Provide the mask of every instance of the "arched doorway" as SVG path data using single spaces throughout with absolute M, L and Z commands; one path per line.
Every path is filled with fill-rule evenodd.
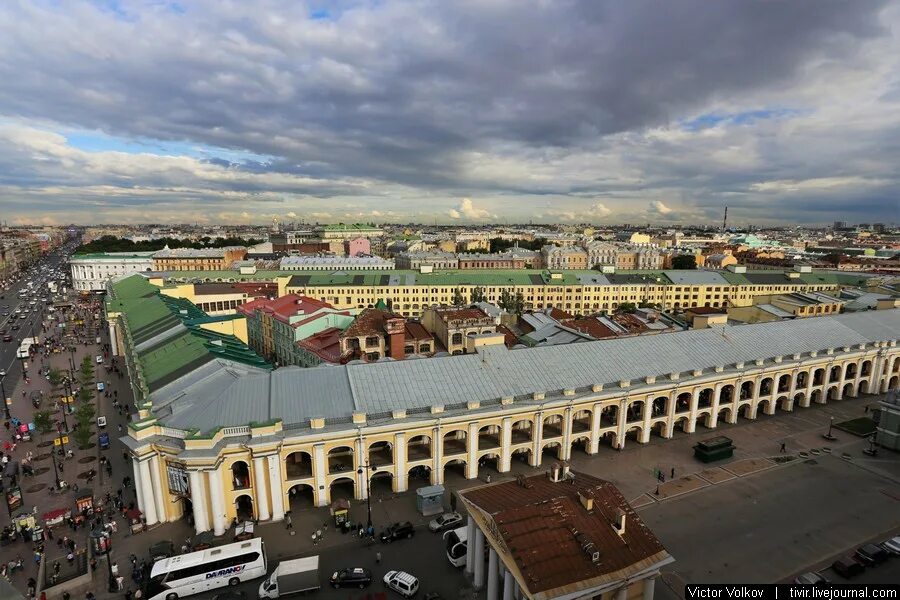
M 391 443 L 387 441 L 378 441 L 370 445 L 368 449 L 368 457 L 370 466 L 380 467 L 393 464 L 393 447 Z
M 448 456 L 460 454 L 466 454 L 467 450 L 466 445 L 466 440 L 467 434 L 465 430 L 454 430 L 444 434 L 443 439 L 443 456 Z
M 353 450 L 348 446 L 340 446 L 330 450 L 327 457 L 329 474 L 345 472 L 352 472 L 354 469 L 354 463 Z
M 658 436 L 659 437 L 665 439 L 666 435 L 666 421 L 659 421 L 650 426 L 650 437 Z
M 847 398 L 855 396 L 854 389 L 854 383 L 848 383 L 844 385 L 842 396 L 843 398 Z
M 499 462 L 500 458 L 498 453 L 486 453 L 479 458 L 479 474 L 483 476 L 488 473 L 492 475 L 499 474 Z
M 378 470 L 371 474 L 370 481 L 370 492 L 372 496 L 372 500 L 379 500 L 389 498 L 393 492 L 393 474 L 389 471 L 384 471 Z
M 315 504 L 314 490 L 311 484 L 298 484 L 291 487 L 288 492 L 289 496 L 289 510 L 296 511 L 314 508 Z
M 478 434 L 478 450 L 499 449 L 500 445 L 499 427 L 496 425 L 487 425 L 480 428 Z
M 618 411 L 618 407 L 614 405 L 609 405 L 601 409 L 601 427 L 608 427 L 617 425 Z
M 246 494 L 242 494 L 236 498 L 235 505 L 238 521 L 251 520 L 254 518 L 253 503 L 252 497 Z
M 511 443 L 514 444 L 528 443 L 533 441 L 533 433 L 532 422 L 529 420 L 521 420 L 513 423 L 511 430 Z
M 431 445 L 431 437 L 426 435 L 418 435 L 410 439 L 407 444 L 407 460 L 411 462 L 419 460 L 423 460 L 432 458 Z
M 461 459 L 452 459 L 447 462 L 444 467 L 444 476 L 445 486 L 452 482 L 459 484 L 466 481 L 466 461 Z
M 526 465 L 530 465 L 531 453 L 531 448 L 520 448 L 513 451 L 512 456 L 512 462 L 520 462 Z
M 333 503 L 336 499 L 352 500 L 356 497 L 355 490 L 355 482 L 352 477 L 346 476 L 348 477 L 339 477 L 333 480 L 330 485 L 330 499 Z

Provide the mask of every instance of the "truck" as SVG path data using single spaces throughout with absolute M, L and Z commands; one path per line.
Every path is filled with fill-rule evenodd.
M 267 579 L 259 586 L 258 598 L 278 598 L 293 594 L 314 591 L 320 589 L 319 576 L 319 556 L 312 556 L 303 558 L 281 561 Z

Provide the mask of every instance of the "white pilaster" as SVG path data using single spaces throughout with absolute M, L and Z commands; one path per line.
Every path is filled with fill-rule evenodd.
M 213 530 L 215 535 L 219 536 L 224 534 L 226 530 L 226 515 L 224 505 L 224 492 L 221 475 L 218 469 L 214 469 L 208 472 L 208 478 L 210 501 L 212 512 Z
M 591 428 L 590 439 L 588 447 L 588 454 L 595 454 L 598 452 L 599 448 L 601 422 L 602 404 L 598 402 L 593 404 L 591 423 Z
M 142 484 L 140 464 L 137 458 L 132 457 L 132 463 L 134 478 L 135 493 L 138 509 L 143 513 L 145 513 L 145 508 L 144 499 L 142 491 Z
M 266 521 L 270 519 L 268 492 L 268 483 L 266 477 L 266 457 L 253 457 L 254 476 L 253 485 L 256 498 L 255 504 L 256 514 L 259 520 Z
M 406 433 L 396 433 L 394 439 L 394 443 L 393 448 L 395 469 L 394 478 L 394 491 L 399 493 L 408 490 L 407 454 Z
M 696 423 L 698 416 L 697 414 L 699 402 L 699 396 L 701 392 L 701 388 L 695 388 L 692 393 L 689 408 L 689 413 L 687 423 L 686 433 L 694 433 L 696 429 Z
M 468 425 L 467 440 L 467 452 L 466 479 L 474 479 L 478 477 L 478 453 L 479 443 L 478 434 L 479 430 L 477 421 Z
M 487 600 L 498 600 L 498 557 L 496 552 L 493 547 L 489 547 L 489 559 L 487 585 Z
M 191 499 L 194 523 L 196 533 L 200 533 L 209 530 L 209 517 L 207 507 L 207 503 L 203 478 L 201 471 L 192 470 L 189 471 Z
M 562 440 L 559 458 L 562 460 L 568 461 L 571 456 L 572 434 L 572 419 L 573 415 L 572 408 L 568 406 L 563 413 L 562 436 Z
M 442 432 L 439 426 L 432 428 L 432 439 L 431 444 L 433 460 L 431 475 L 431 481 L 432 485 L 439 485 L 443 484 L 443 466 L 442 462 L 443 456 L 443 439 Z
M 476 527 L 474 519 L 469 515 L 467 522 L 467 540 L 469 541 L 467 544 L 467 550 L 465 568 L 467 574 L 472 575 L 474 571 L 474 566 L 475 562 L 474 560 L 475 546 L 474 542 L 476 534 Z
M 279 457 L 277 453 L 267 456 L 269 481 L 271 490 L 272 514 L 272 520 L 279 521 L 283 519 L 284 515 L 284 495 Z
M 531 462 L 531 466 L 534 467 L 540 466 L 541 462 L 543 429 L 543 412 L 541 411 L 535 412 L 533 429 L 534 435 Z
M 508 472 L 511 467 L 511 453 L 512 417 L 506 417 L 501 421 L 500 441 L 501 449 L 499 463 L 499 470 L 501 473 Z
M 627 396 L 619 402 L 617 409 L 617 437 L 616 441 L 618 450 L 624 448 L 627 429 L 627 414 L 628 398 Z
M 656 576 L 644 580 L 643 585 L 643 591 L 642 600 L 653 600 L 654 596 Z
M 313 458 L 314 492 L 317 506 L 323 507 L 328 505 L 327 496 L 327 476 L 328 470 L 324 447 L 324 444 L 320 443 L 313 446 Z
M 512 600 L 514 591 L 513 578 L 511 572 L 505 569 L 503 579 L 503 589 L 502 600 Z
M 484 556 L 484 549 L 485 539 L 482 531 L 476 527 L 475 538 L 475 553 L 473 557 L 474 567 L 474 588 L 480 591 L 484 586 L 485 581 L 484 574 L 485 567 Z
M 709 428 L 714 428 L 717 426 L 719 409 L 721 400 L 721 393 L 725 383 L 719 383 L 715 385 L 713 393 L 710 416 L 708 422 Z
M 141 486 L 139 492 L 143 498 L 144 507 L 143 511 L 145 520 L 147 525 L 151 525 L 158 522 L 156 507 L 156 503 L 152 485 L 152 476 L 150 470 L 150 464 L 149 460 L 139 461 L 140 479 Z
M 160 473 L 160 462 L 157 455 L 153 455 L 149 462 L 149 468 L 154 495 L 155 504 L 158 520 L 161 522 L 168 522 L 167 508 Z

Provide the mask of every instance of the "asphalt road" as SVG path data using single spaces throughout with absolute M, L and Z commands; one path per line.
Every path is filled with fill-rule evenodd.
M 837 555 L 851 552 L 858 546 L 872 539 L 886 539 L 900 529 L 900 485 L 886 477 L 864 469 L 836 456 L 822 455 L 813 460 L 730 481 L 642 509 L 639 514 L 677 561 L 664 574 L 669 586 L 660 597 L 682 597 L 685 583 L 770 583 L 781 582 Z M 900 557 L 878 568 L 879 579 L 900 581 Z M 847 582 L 835 577 L 836 582 Z
M 3 342 L 0 336 L 0 370 L 4 370 L 7 374 L 3 382 L 7 395 L 11 394 L 22 374 L 22 363 L 15 356 L 21 340 L 26 337 L 31 337 L 34 332 L 40 333 L 41 319 L 46 310 L 46 303 L 39 301 L 34 305 L 29 304 L 34 297 L 33 293 L 23 300 L 18 297 L 20 291 L 27 288 L 28 280 L 35 282 L 34 289 L 41 291 L 40 296 L 50 295 L 47 286 L 47 276 L 35 270 L 45 265 L 55 267 L 61 264 L 61 251 L 57 250 L 33 267 L 31 274 L 22 276 L 14 283 L 0 293 L 4 298 L 0 300 L 0 309 L 9 306 L 10 316 L 0 316 L 0 330 L 5 330 L 13 336 L 13 341 Z M 21 319 L 15 313 L 15 309 L 29 307 L 29 313 L 25 319 Z M 11 328 L 18 325 L 16 331 Z M 30 310 L 37 307 L 38 311 Z M 5 311 L 0 310 L 0 315 Z
M 472 590 L 464 575 L 464 569 L 452 567 L 446 557 L 441 534 L 434 534 L 420 529 L 412 539 L 399 541 L 389 544 L 377 544 L 369 546 L 351 536 L 328 531 L 326 535 L 347 537 L 347 544 L 323 551 L 320 555 L 320 582 L 324 585 L 316 597 L 346 600 L 363 600 L 367 593 L 387 592 L 387 598 L 402 598 L 398 594 L 385 588 L 382 582 L 383 575 L 390 570 L 404 570 L 416 576 L 420 582 L 419 598 L 423 597 L 425 593 L 438 592 L 444 600 L 472 598 Z M 374 583 L 367 589 L 333 589 L 327 585 L 331 574 L 338 569 L 364 566 L 372 571 Z M 256 598 L 259 586 L 263 579 L 259 578 L 237 587 L 246 593 L 246 598 Z M 194 596 L 200 599 L 210 599 L 228 588 L 222 588 L 216 591 Z M 375 552 L 382 552 L 382 562 L 376 565 Z M 277 565 L 274 561 L 268 564 L 268 572 L 272 572 Z

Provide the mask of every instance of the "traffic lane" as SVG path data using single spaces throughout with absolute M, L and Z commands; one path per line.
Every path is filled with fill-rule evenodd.
M 852 556 L 859 547 L 868 544 L 879 544 L 900 534 L 900 527 L 889 532 L 874 536 L 846 548 L 842 552 L 836 553 L 825 560 L 818 562 L 800 570 L 789 578 L 785 579 L 782 583 L 790 583 L 798 576 L 804 573 L 813 572 L 820 574 L 833 584 L 894 584 L 900 580 L 900 556 L 891 555 L 886 562 L 874 567 L 867 567 L 861 575 L 847 579 L 835 572 L 830 566 L 839 559 Z
M 418 578 L 420 585 L 418 597 L 423 597 L 425 593 L 436 592 L 446 599 L 460 597 L 460 591 L 471 587 L 464 575 L 464 569 L 452 567 L 447 559 L 441 534 L 433 534 L 425 530 L 418 530 L 414 538 L 387 544 L 376 544 L 368 546 L 350 534 L 339 534 L 329 528 L 325 535 L 347 536 L 348 544 L 324 550 L 319 556 L 319 575 L 322 588 L 318 596 L 338 600 L 363 600 L 367 593 L 386 591 L 389 599 L 402 597 L 384 587 L 383 576 L 390 570 L 404 570 Z M 361 567 L 371 569 L 374 583 L 367 589 L 333 589 L 329 584 L 330 575 L 339 569 Z M 265 579 L 261 578 L 239 585 L 238 589 L 243 590 L 248 598 L 256 598 L 259 586 Z M 210 599 L 228 588 L 222 588 L 196 596 L 202 599 Z M 279 561 L 269 558 L 268 574 L 275 569 Z M 314 555 L 314 552 L 288 556 L 292 558 Z M 376 551 L 381 553 L 381 562 L 376 564 Z M 265 526 L 261 529 L 264 540 Z M 305 535 L 298 530 L 297 536 Z
M 815 460 L 774 469 L 709 487 L 679 498 L 648 506 L 638 511 L 641 517 L 677 561 L 668 569 L 687 583 L 772 583 L 783 580 L 807 565 L 817 563 L 851 545 L 858 546 L 865 540 L 900 526 L 900 516 L 896 499 L 900 494 L 897 484 L 837 457 L 821 456 Z

